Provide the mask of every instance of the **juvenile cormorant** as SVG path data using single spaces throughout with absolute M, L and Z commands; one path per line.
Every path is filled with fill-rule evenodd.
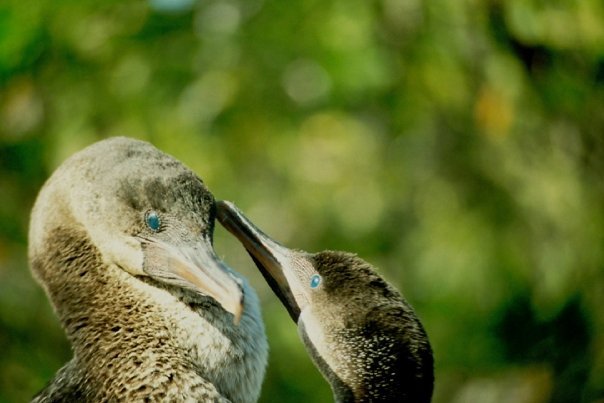
M 271 287 L 283 303 L 298 326 L 300 336 L 315 364 L 330 383 L 336 402 L 397 402 L 420 403 L 430 402 L 433 390 L 433 356 L 426 332 L 412 308 L 395 288 L 390 285 L 366 262 L 354 254 L 345 252 L 325 251 L 313 254 L 289 249 L 277 243 L 256 227 L 231 203 L 219 201 L 217 216 L 222 225 L 235 235 L 247 250 Z

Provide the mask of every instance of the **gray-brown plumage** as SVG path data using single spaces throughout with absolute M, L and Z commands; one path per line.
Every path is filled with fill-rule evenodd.
M 313 254 L 291 250 L 277 243 L 252 224 L 231 202 L 218 202 L 218 220 L 241 241 L 272 288 L 281 300 L 298 326 L 299 333 L 313 361 L 331 385 L 335 400 L 339 402 L 394 402 L 425 403 L 431 400 L 433 388 L 433 357 L 427 335 L 412 308 L 395 288 L 390 285 L 366 262 L 354 254 L 343 252 L 325 251 Z
M 45 289 L 72 346 L 73 357 L 35 398 L 35 402 L 164 401 L 217 401 L 252 402 L 258 399 L 267 359 L 267 345 L 257 297 L 246 281 L 227 267 L 216 257 L 212 245 L 215 211 L 213 196 L 198 177 L 179 162 L 146 143 L 125 138 L 113 138 L 92 145 L 67 160 L 51 177 L 40 192 L 32 213 L 29 238 L 29 257 L 33 273 Z

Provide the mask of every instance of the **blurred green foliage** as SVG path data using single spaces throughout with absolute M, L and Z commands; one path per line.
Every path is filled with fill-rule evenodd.
M 0 401 L 15 402 L 29 399 L 70 356 L 69 346 L 41 288 L 28 272 L 26 247 L 29 210 L 43 181 L 68 155 L 103 137 L 124 135 L 145 139 L 186 163 L 203 178 L 218 198 L 233 199 L 259 226 L 287 245 L 309 250 L 342 249 L 358 252 L 401 289 L 416 308 L 430 335 L 436 356 L 436 402 L 604 402 L 604 70 L 604 3 L 598 0 L 544 2 L 536 0 L 304 0 L 296 2 L 273 0 L 123 0 L 119 1 L 7 0 L 0 3 L 0 374 Z M 272 350 L 263 392 L 262 402 L 329 402 L 330 390 L 308 359 L 293 325 L 238 244 L 218 227 L 215 246 L 228 263 L 248 276 L 261 296 Z

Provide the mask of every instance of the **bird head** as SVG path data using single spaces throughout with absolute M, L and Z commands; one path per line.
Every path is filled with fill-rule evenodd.
M 200 179 L 181 163 L 145 142 L 124 138 L 113 138 L 94 144 L 71 157 L 58 168 L 40 192 L 31 216 L 29 256 L 33 262 L 53 248 L 54 234 L 75 231 L 84 234 L 95 247 L 103 264 L 116 266 L 128 274 L 142 279 L 146 278 L 196 294 L 211 297 L 233 316 L 236 323 L 241 316 L 243 307 L 243 293 L 241 283 L 215 254 L 212 244 L 215 212 L 214 198 Z M 32 264 L 34 273 L 48 289 L 47 279 L 57 275 L 57 266 Z M 70 281 L 68 276 L 62 281 Z

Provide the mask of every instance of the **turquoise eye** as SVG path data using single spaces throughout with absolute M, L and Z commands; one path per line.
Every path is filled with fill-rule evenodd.
M 314 289 L 318 287 L 320 284 L 322 279 L 320 275 L 318 274 L 314 274 L 310 279 L 310 287 Z
M 145 221 L 147 225 L 151 230 L 156 232 L 160 229 L 161 225 L 161 221 L 159 215 L 154 211 L 148 211 L 145 217 Z

